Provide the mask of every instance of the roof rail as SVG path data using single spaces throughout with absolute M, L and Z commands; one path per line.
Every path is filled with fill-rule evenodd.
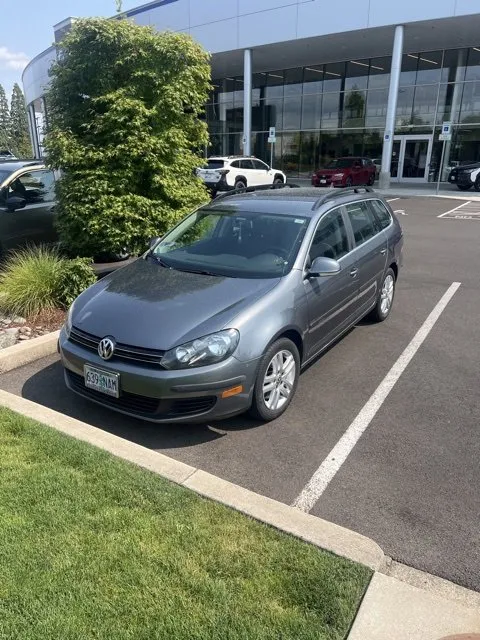
M 250 193 L 258 191 L 273 190 L 287 188 L 300 188 L 299 185 L 290 183 L 283 183 L 279 184 L 272 184 L 253 186 L 248 187 L 239 189 L 235 189 L 218 194 L 212 201 L 215 202 L 232 196 L 246 193 Z
M 360 187 L 345 188 L 336 190 L 336 189 L 329 190 L 329 193 L 324 194 L 318 198 L 315 202 L 312 207 L 312 211 L 319 209 L 321 205 L 328 201 L 332 199 L 339 198 L 351 194 L 359 194 L 363 192 L 370 193 L 375 193 L 374 189 L 368 186 Z

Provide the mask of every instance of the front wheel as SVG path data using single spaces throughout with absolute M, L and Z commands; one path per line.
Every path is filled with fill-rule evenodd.
M 345 186 L 347 188 L 351 188 L 353 184 L 353 181 L 351 177 L 349 177 L 346 179 Z
M 276 177 L 273 182 L 273 186 L 279 188 L 281 184 L 282 186 L 284 183 L 283 179 L 279 177 Z
M 473 185 L 461 185 L 457 184 L 457 188 L 461 191 L 468 191 L 471 187 Z
M 369 178 L 367 184 L 369 186 L 373 186 L 375 181 L 375 174 L 372 174 Z
M 300 372 L 300 359 L 298 349 L 292 341 L 286 338 L 281 338 L 272 344 L 267 350 L 261 360 L 254 389 L 252 405 L 250 412 L 253 417 L 267 422 L 276 419 L 286 411 L 296 391 Z
M 473 185 L 476 192 L 480 192 L 480 177 L 478 177 L 475 181 L 474 185 Z
M 376 305 L 370 314 L 371 319 L 376 322 L 383 322 L 389 316 L 393 303 L 395 292 L 395 272 L 389 267 L 384 277 L 380 291 L 378 296 Z

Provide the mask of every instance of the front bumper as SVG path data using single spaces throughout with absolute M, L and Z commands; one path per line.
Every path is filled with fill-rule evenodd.
M 69 341 L 63 328 L 60 335 L 59 347 L 62 363 L 65 369 L 65 381 L 68 388 L 82 397 L 129 416 L 157 423 L 200 423 L 227 418 L 245 412 L 250 406 L 259 361 L 240 362 L 233 356 L 221 363 L 194 369 L 169 371 L 160 368 L 111 359 L 108 363 L 91 351 Z M 84 367 L 85 363 L 120 375 L 120 396 L 118 399 L 84 387 Z M 225 391 L 239 385 L 243 388 L 241 393 L 227 397 L 221 397 Z
M 321 176 L 313 175 L 312 178 L 312 185 L 316 187 L 339 187 L 344 186 L 345 178 L 333 178 L 333 176 Z
M 458 173 L 456 176 L 454 175 L 449 176 L 449 179 L 448 179 L 450 183 L 462 186 L 470 186 L 470 188 L 473 184 L 470 173 Z

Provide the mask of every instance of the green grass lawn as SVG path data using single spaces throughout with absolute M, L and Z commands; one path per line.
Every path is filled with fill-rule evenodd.
M 114 457 L 106 453 L 4 409 L 0 408 L 0 639 L 14 640 L 156 640 L 267 640 L 344 639 L 372 574 L 368 569 L 322 551 Z

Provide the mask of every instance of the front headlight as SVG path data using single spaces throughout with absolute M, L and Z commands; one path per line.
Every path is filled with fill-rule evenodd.
M 204 366 L 222 361 L 231 355 L 237 347 L 239 339 L 239 332 L 234 329 L 228 329 L 192 341 L 176 347 L 166 352 L 161 362 L 162 366 L 168 369 L 181 369 Z
M 70 335 L 72 327 L 72 320 L 74 305 L 76 303 L 72 303 L 68 311 L 67 316 L 64 327 L 65 329 L 65 333 L 69 339 Z

